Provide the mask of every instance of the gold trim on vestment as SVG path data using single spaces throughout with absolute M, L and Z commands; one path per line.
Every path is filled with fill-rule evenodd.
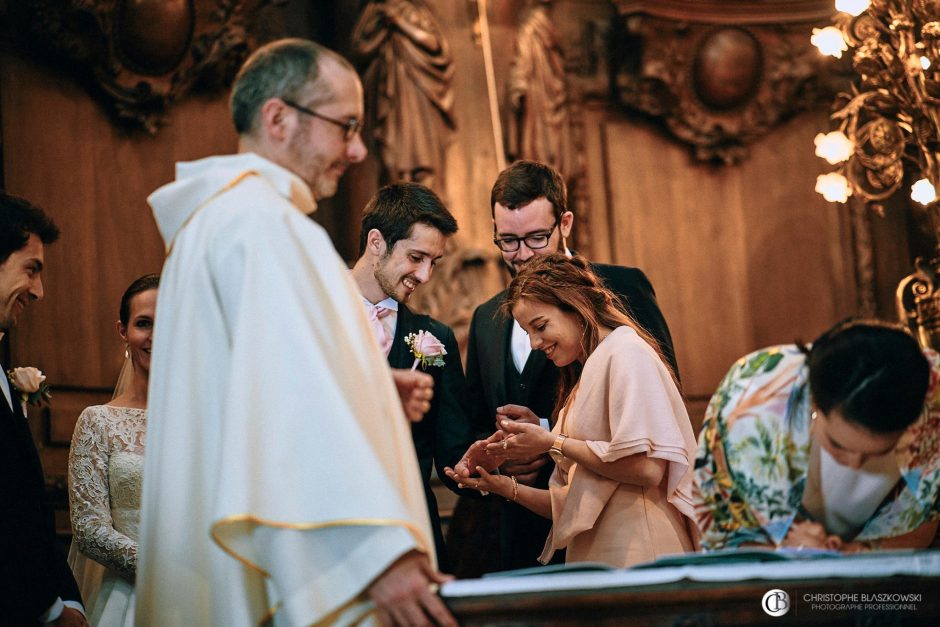
M 268 609 L 265 615 L 260 619 L 259 624 L 258 622 L 259 627 L 264 627 L 270 623 L 272 623 L 275 615 L 279 610 L 283 604 L 280 602 L 273 607 Z
M 228 516 L 214 523 L 210 530 L 210 538 L 228 555 L 265 577 L 270 577 L 269 573 L 223 543 L 218 534 L 219 528 L 224 525 L 247 523 L 287 530 L 308 531 L 344 526 L 402 526 L 413 535 L 419 547 L 425 552 L 430 554 L 418 527 L 404 520 L 388 519 L 344 519 L 319 523 L 293 523 L 265 520 L 249 514 L 241 514 Z M 338 608 L 313 625 L 330 625 L 344 610 L 361 601 L 361 593 Z M 262 627 L 271 622 L 283 603 L 279 603 L 267 611 L 258 624 Z M 370 610 L 354 622 L 358 624 L 374 610 Z
M 210 537 L 220 548 L 234 558 L 266 577 L 271 576 L 266 571 L 229 547 L 219 538 L 218 528 L 224 525 L 249 522 L 258 525 L 288 530 L 307 531 L 344 526 L 398 526 L 403 527 L 415 537 L 420 548 L 426 552 L 429 552 L 419 528 L 407 521 L 392 519 L 345 519 L 316 523 L 297 523 L 270 521 L 248 514 L 241 514 L 228 516 L 214 523 L 210 530 Z

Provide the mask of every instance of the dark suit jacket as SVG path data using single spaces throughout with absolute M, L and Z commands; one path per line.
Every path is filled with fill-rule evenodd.
M 496 408 L 507 403 L 510 397 L 506 370 L 509 359 L 512 319 L 501 314 L 500 309 L 507 294 L 505 290 L 476 308 L 471 322 L 467 360 L 467 386 L 470 402 L 470 422 L 478 437 L 491 435 L 495 429 Z M 659 342 L 667 359 L 677 371 L 671 337 L 665 320 L 657 304 L 652 286 L 643 272 L 637 268 L 592 264 L 592 269 L 621 300 L 638 323 Z M 500 525 L 500 561 L 493 569 L 501 570 L 536 566 L 550 525 L 549 521 L 511 503 L 507 503 L 502 507 Z M 550 417 L 555 401 L 559 372 L 541 351 L 532 351 L 518 381 L 519 388 L 511 394 L 543 419 Z M 553 469 L 553 464 L 546 464 L 535 485 L 544 488 Z
M 60 597 L 64 600 L 81 601 L 78 587 L 66 561 L 65 555 L 56 537 L 53 510 L 46 504 L 43 473 L 40 461 L 29 427 L 15 396 L 12 411 L 0 391 L 0 504 L 0 541 L 2 545 L 0 571 L 0 623 L 11 625 L 36 625 L 40 616 Z M 0 368 L 0 376 L 6 376 L 5 369 Z
M 395 335 L 388 358 L 390 366 L 397 368 L 411 368 L 414 361 L 413 355 L 403 339 L 409 334 L 423 330 L 431 333 L 443 343 L 447 352 L 444 367 L 428 367 L 425 371 L 434 377 L 434 394 L 429 411 L 420 422 L 412 423 L 412 434 L 425 491 L 430 519 L 441 570 L 449 570 L 449 566 L 441 526 L 437 503 L 430 485 L 432 469 L 436 467 L 439 477 L 449 489 L 459 493 L 457 485 L 443 474 L 443 467 L 455 465 L 474 441 L 473 433 L 465 413 L 466 401 L 466 385 L 456 338 L 449 327 L 429 316 L 416 314 L 403 304 L 399 304 Z

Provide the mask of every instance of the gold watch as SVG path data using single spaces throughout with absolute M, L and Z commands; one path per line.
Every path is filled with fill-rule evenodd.
M 549 455 L 556 464 L 566 457 L 563 452 L 563 447 L 565 442 L 569 436 L 565 434 L 559 434 L 555 440 L 549 451 Z

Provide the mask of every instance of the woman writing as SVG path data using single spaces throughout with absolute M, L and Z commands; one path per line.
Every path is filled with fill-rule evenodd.
M 696 535 L 692 504 L 692 462 L 696 445 L 688 417 L 674 378 L 654 341 L 637 325 L 581 259 L 555 254 L 532 259 L 511 283 L 505 307 L 528 334 L 533 349 L 542 350 L 562 371 L 551 433 L 531 423 L 501 419 L 501 431 L 474 445 L 450 476 L 467 487 L 496 493 L 552 520 L 553 525 L 540 561 L 546 564 L 556 550 L 567 547 L 566 562 L 594 561 L 622 567 L 655 559 L 661 555 L 694 550 Z M 557 464 L 546 491 L 518 484 L 512 477 L 491 474 L 491 470 L 507 459 L 526 458 L 549 452 Z
M 113 399 L 108 405 L 87 407 L 80 416 L 73 434 L 69 458 L 69 484 L 72 526 L 74 535 L 73 551 L 69 558 L 85 599 L 90 625 L 116 626 L 133 625 L 134 585 L 137 562 L 137 541 L 146 421 L 151 344 L 159 279 L 158 275 L 146 275 L 134 281 L 126 290 L 121 301 L 117 330 L 125 345 L 126 364 Z M 84 556 L 106 567 L 104 573 L 96 579 L 94 566 Z
M 937 530 L 940 477 L 940 417 L 934 400 L 925 411 L 925 400 L 934 397 L 938 373 L 936 352 L 921 350 L 914 339 L 903 328 L 874 320 L 854 320 L 836 325 L 815 341 L 809 351 L 793 345 L 770 347 L 739 359 L 724 379 L 707 408 L 696 461 L 696 511 L 706 548 L 750 546 L 813 548 L 855 552 L 883 548 L 915 548 L 928 546 Z M 933 390 L 928 394 L 928 381 L 933 381 Z

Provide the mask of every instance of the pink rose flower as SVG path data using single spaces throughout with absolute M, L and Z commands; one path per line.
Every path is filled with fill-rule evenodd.
M 446 350 L 441 342 L 432 334 L 426 331 L 420 331 L 416 336 L 413 347 L 415 351 L 429 357 L 433 357 L 437 356 L 446 355 Z
M 411 370 L 415 370 L 420 363 L 422 367 L 433 366 L 443 366 L 444 362 L 443 357 L 447 352 L 442 342 L 429 332 L 423 330 L 416 333 L 409 334 L 405 339 L 406 344 L 410 347 L 415 360 Z
M 23 410 L 23 415 L 27 414 L 27 404 L 39 405 L 52 398 L 48 387 L 45 383 L 46 378 L 40 370 L 34 367 L 18 367 L 7 370 L 7 376 L 13 390 L 18 394 Z
M 47 379 L 40 370 L 34 367 L 18 367 L 10 370 L 10 380 L 14 387 L 22 393 L 31 394 L 39 391 L 42 383 Z

